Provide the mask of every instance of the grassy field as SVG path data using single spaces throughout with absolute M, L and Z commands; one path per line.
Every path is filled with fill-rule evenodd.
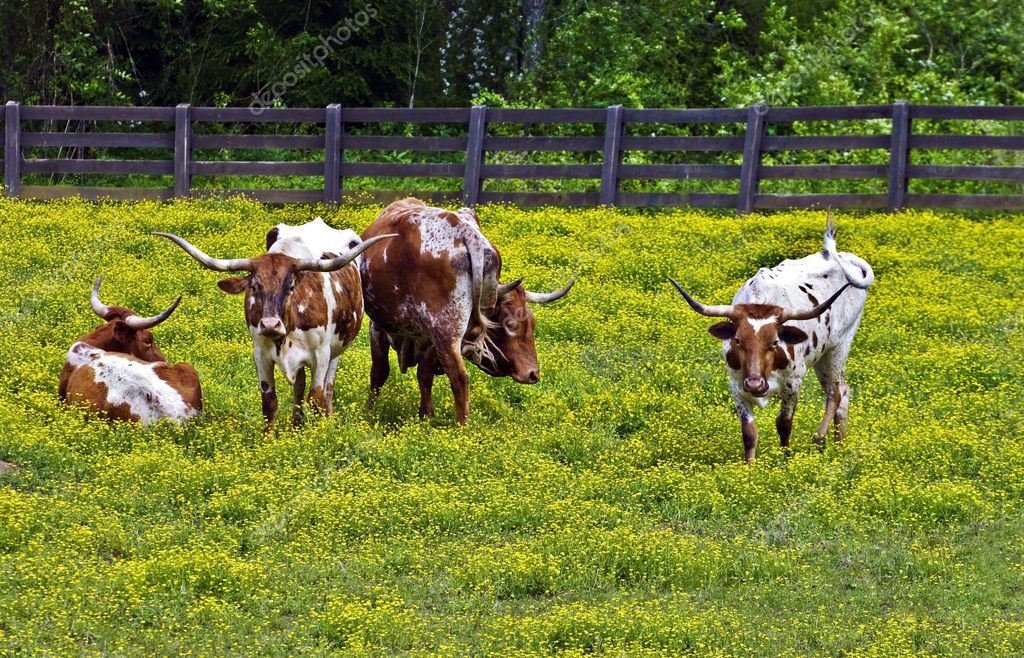
M 579 283 L 565 301 L 537 309 L 541 383 L 529 388 L 472 370 L 470 426 L 457 429 L 447 381 L 437 380 L 438 418 L 421 423 L 414 376 L 393 376 L 374 410 L 363 410 L 370 361 L 365 331 L 340 361 L 334 416 L 292 431 L 283 412 L 276 434 L 265 436 L 241 300 L 215 288 L 216 276 L 149 231 L 175 231 L 216 257 L 256 255 L 270 226 L 322 214 L 335 225 L 362 229 L 380 209 L 265 208 L 248 202 L 108 205 L 0 202 L 0 267 L 0 458 L 22 466 L 0 476 L 0 655 L 680 655 L 793 656 L 1024 655 L 1024 413 L 1024 216 L 975 220 L 928 214 L 838 216 L 839 246 L 871 261 L 877 276 L 847 369 L 853 393 L 849 439 L 820 453 L 809 440 L 823 408 L 820 387 L 809 377 L 795 421 L 793 456 L 783 456 L 773 431 L 774 404 L 757 416 L 762 435 L 758 462 L 745 467 L 718 343 L 664 279 L 671 274 L 704 301 L 723 304 L 756 268 L 820 250 L 824 213 L 795 213 L 739 218 L 688 211 L 636 214 L 608 211 L 481 209 L 485 232 L 502 250 L 507 281 L 522 276 L 533 290 L 555 289 L 575 275 Z M 87 304 L 91 283 L 104 274 L 103 301 L 154 314 L 183 294 L 177 313 L 154 333 L 168 359 L 192 361 L 202 376 L 206 407 L 199 420 L 183 428 L 110 426 L 57 403 L 57 377 L 70 343 L 99 323 Z

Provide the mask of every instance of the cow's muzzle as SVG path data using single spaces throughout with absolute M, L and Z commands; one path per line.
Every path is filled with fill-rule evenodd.
M 261 319 L 257 329 L 257 334 L 270 338 L 282 338 L 286 333 L 286 329 L 282 320 L 278 317 L 266 317 Z
M 513 380 L 519 383 L 532 385 L 537 383 L 539 380 L 539 372 L 536 368 L 523 372 L 518 372 L 512 375 Z
M 769 386 L 767 380 L 761 377 L 745 377 L 743 381 L 743 387 L 744 391 L 756 397 L 763 397 L 768 394 Z

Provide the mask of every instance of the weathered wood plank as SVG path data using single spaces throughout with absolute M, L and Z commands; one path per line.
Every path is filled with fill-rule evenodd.
M 183 198 L 188 196 L 191 188 L 193 171 L 192 151 L 193 145 L 193 128 L 192 115 L 193 109 L 188 103 L 176 105 L 175 112 L 174 153 L 173 167 L 174 183 L 174 197 Z
M 399 122 L 416 123 L 468 123 L 471 112 L 470 108 L 345 108 L 346 123 L 355 123 Z
M 602 154 L 600 198 L 603 206 L 614 206 L 619 188 L 619 172 L 621 161 L 621 145 L 624 127 L 622 116 L 622 105 L 612 105 L 607 108 L 605 122 L 605 133 Z
M 193 149 L 285 149 L 320 150 L 324 148 L 324 137 L 317 135 L 263 135 L 251 134 L 229 135 L 213 135 L 193 134 Z
M 815 165 L 784 165 L 762 166 L 760 172 L 760 179 L 883 179 L 887 177 L 888 166 L 883 164 L 873 165 L 823 164 Z
M 623 179 L 739 179 L 741 172 L 741 165 L 689 164 L 648 164 L 644 165 L 621 165 L 619 177 Z
M 37 133 L 27 132 L 22 134 L 22 145 L 26 147 L 84 147 L 107 148 L 174 148 L 174 135 L 170 133 L 66 133 L 44 132 Z
M 972 150 L 979 149 L 1008 150 L 1024 150 L 1024 135 L 950 135 L 914 134 L 909 137 L 909 148 L 916 149 Z
M 624 136 L 622 140 L 622 150 L 628 150 L 658 152 L 675 151 L 736 152 L 743 150 L 744 137 L 696 136 Z
M 632 109 L 626 108 L 623 113 L 623 120 L 628 123 L 652 123 L 675 124 L 710 123 L 741 123 L 745 121 L 747 114 L 747 109 L 711 108 L 662 109 Z
M 192 161 L 192 175 L 256 175 L 279 176 L 323 176 L 323 164 L 318 162 L 264 161 Z
M 734 208 L 737 204 L 737 195 L 733 194 L 713 193 L 675 193 L 653 192 L 620 192 L 618 204 L 621 207 L 687 207 L 710 208 Z
M 107 174 L 170 175 L 174 174 L 174 163 L 170 160 L 89 160 L 67 159 L 28 159 L 23 161 L 22 172 L 27 173 L 58 174 Z
M 485 136 L 483 146 L 484 150 L 489 152 L 502 151 L 562 151 L 575 152 L 598 151 L 603 149 L 604 137 L 578 137 L 569 136 L 535 137 L 531 136 L 503 137 Z
M 432 151 L 457 152 L 466 150 L 468 141 L 466 137 L 406 136 L 345 135 L 343 139 L 344 148 L 348 150 L 415 151 Z
M 192 114 L 193 122 L 230 122 L 253 123 L 313 123 L 322 124 L 325 120 L 326 113 L 324 108 L 270 108 L 259 110 L 241 107 L 225 108 L 195 107 Z
M 505 203 L 520 206 L 541 206 L 594 207 L 600 203 L 600 192 L 502 192 L 485 190 L 481 192 L 478 203 Z
M 323 201 L 323 189 L 230 189 L 208 188 L 194 188 L 190 195 L 197 198 L 219 199 L 235 197 L 245 197 L 263 203 L 315 203 Z
M 166 201 L 174 197 L 172 188 L 116 187 L 99 187 L 89 186 L 85 187 L 56 185 L 24 185 L 22 189 L 22 197 L 40 200 L 52 200 L 73 197 L 78 197 L 88 200 L 99 200 L 108 199 L 120 201 L 153 200 Z
M 867 119 L 886 119 L 891 117 L 891 105 L 862 105 L 860 106 L 818 106 L 796 107 L 772 107 L 768 109 L 766 122 L 818 121 L 837 121 Z
M 463 177 L 465 173 L 465 165 L 458 163 L 409 163 L 345 162 L 340 165 L 342 177 L 363 176 L 409 177 Z
M 348 190 L 343 194 L 342 201 L 349 203 L 385 204 L 411 196 L 436 205 L 461 205 L 462 191 L 392 190 Z
M 173 121 L 175 107 L 97 106 L 25 106 L 22 116 L 23 120 L 81 120 L 104 121 Z
M 876 209 L 885 208 L 887 203 L 887 195 L 877 194 L 757 194 L 754 200 L 754 207 L 761 209 L 818 208 L 857 209 Z
M 465 164 L 463 170 L 464 179 L 463 186 L 463 199 L 466 206 L 471 207 L 477 204 L 483 182 L 483 143 L 486 132 L 488 107 L 482 105 L 472 107 L 469 123 L 469 131 Z
M 912 105 L 910 108 L 911 118 L 946 120 L 944 119 L 984 120 L 1011 121 L 1024 121 L 1024 106 L 981 106 L 977 105 L 961 106 L 927 105 Z
M 1024 181 L 1024 167 L 980 166 L 936 165 L 910 165 L 907 170 L 909 178 L 926 179 L 1007 181 Z
M 889 149 L 891 139 L 889 135 L 836 135 L 832 136 L 765 136 L 761 146 L 764 152 L 819 150 L 836 150 Z
M 327 204 L 335 204 L 340 201 L 341 191 L 342 138 L 344 129 L 341 105 L 337 104 L 331 104 L 326 107 L 324 141 L 325 159 L 323 172 L 324 180 L 323 201 Z
M 740 184 L 737 209 L 739 213 L 744 214 L 748 213 L 752 210 L 755 196 L 758 190 L 759 171 L 761 163 L 761 145 L 764 134 L 765 117 L 768 110 L 764 104 L 748 107 L 747 114 L 747 126 L 744 140 L 743 157 L 740 175 Z
M 568 165 L 526 164 L 484 164 L 481 169 L 483 178 L 488 179 L 597 179 L 601 177 L 602 165 L 596 165 L 572 164 Z
M 6 195 L 14 197 L 19 195 L 21 180 L 22 157 L 21 142 L 21 105 L 15 101 L 8 101 L 4 107 L 4 129 L 5 133 L 4 146 L 4 190 Z
M 970 194 L 940 194 L 928 193 L 926 194 L 908 194 L 906 200 L 906 206 L 916 208 L 976 209 L 1003 210 L 1024 210 L 1024 195 Z

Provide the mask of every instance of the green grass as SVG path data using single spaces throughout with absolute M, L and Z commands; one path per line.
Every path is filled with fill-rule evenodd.
M 535 309 L 542 382 L 530 388 L 472 371 L 470 426 L 455 427 L 451 392 L 442 378 L 435 384 L 438 418 L 420 422 L 415 377 L 394 374 L 376 408 L 363 410 L 370 361 L 365 331 L 340 361 L 334 416 L 293 431 L 284 412 L 275 434 L 262 435 L 259 396 L 240 300 L 216 289 L 217 277 L 148 231 L 174 231 L 217 257 L 256 255 L 270 226 L 322 214 L 336 226 L 365 227 L 379 208 L 269 208 L 245 202 L 104 205 L 0 201 L 2 286 L 0 295 L 0 458 L 22 466 L 0 476 L 0 655 L 667 655 L 806 656 L 1017 655 L 1024 653 L 1024 446 L 1024 367 L 1024 216 L 1014 215 L 971 221 L 951 214 L 839 215 L 839 246 L 871 261 L 877 276 L 847 369 L 853 393 L 849 439 L 820 453 L 809 440 L 823 408 L 818 383 L 808 380 L 796 417 L 793 456 L 782 454 L 773 431 L 774 404 L 757 416 L 762 436 L 757 463 L 745 466 L 718 343 L 664 280 L 670 274 L 706 302 L 723 303 L 756 268 L 819 250 L 824 214 L 805 212 L 743 218 L 690 211 L 637 213 L 481 208 L 484 231 L 501 250 L 507 281 L 522 276 L 533 290 L 555 289 L 575 275 L 579 283 L 563 302 Z M 57 403 L 57 377 L 69 344 L 98 324 L 87 303 L 91 283 L 102 272 L 104 301 L 153 314 L 182 294 L 181 308 L 154 333 L 168 358 L 193 362 L 204 383 L 205 413 L 186 428 L 111 426 Z

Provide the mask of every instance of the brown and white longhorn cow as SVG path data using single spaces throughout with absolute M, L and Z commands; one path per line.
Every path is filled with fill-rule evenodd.
M 729 306 L 706 306 L 696 301 L 674 281 L 669 279 L 695 311 L 707 316 L 729 318 L 710 327 L 708 332 L 723 341 L 723 352 L 730 375 L 730 388 L 740 420 L 746 461 L 754 460 L 758 437 L 753 415 L 753 404 L 764 408 L 772 395 L 780 395 L 781 408 L 775 422 L 782 447 L 789 447 L 793 419 L 803 379 L 812 366 L 826 395 L 826 411 L 813 440 L 823 445 L 829 425 L 834 421 L 836 442 L 846 434 L 850 391 L 845 379 L 845 366 L 866 300 L 866 289 L 875 280 L 870 264 L 853 254 L 837 252 L 831 215 L 825 232 L 823 250 L 798 260 L 785 260 L 774 268 L 762 268 L 739 289 Z
M 91 297 L 92 310 L 107 322 L 79 339 L 69 349 L 59 382 L 59 398 L 69 404 L 83 404 L 113 420 L 136 421 L 144 425 L 166 418 L 183 422 L 199 413 L 202 406 L 201 386 L 195 369 L 188 363 L 169 365 L 155 344 L 150 329 L 168 318 L 181 301 L 180 297 L 163 313 L 150 317 L 140 317 L 126 307 L 107 307 L 99 298 L 100 276 L 94 285 Z
M 221 272 L 246 271 L 249 275 L 222 279 L 216 285 L 229 294 L 245 294 L 245 315 L 254 347 L 254 360 L 260 384 L 263 413 L 268 429 L 273 427 L 278 407 L 274 377 L 275 364 L 293 388 L 293 424 L 302 420 L 302 401 L 306 386 L 305 368 L 309 368 L 311 376 L 308 401 L 326 415 L 331 414 L 335 376 L 340 355 L 357 336 L 362 320 L 362 296 L 358 271 L 353 262 L 367 247 L 393 236 L 383 236 L 362 243 L 352 232 L 336 232 L 345 238 L 350 234 L 358 243 L 350 247 L 348 242 L 327 238 L 322 229 L 334 230 L 314 221 L 298 227 L 277 226 L 268 233 L 268 251 L 258 257 L 223 260 L 210 257 L 178 236 L 165 233 L 153 233 L 172 240 L 206 268 Z
M 505 284 L 499 283 L 501 260 L 499 253 L 481 232 L 476 214 L 468 207 L 455 212 L 428 206 L 418 199 L 408 198 L 387 206 L 363 234 L 364 241 L 385 234 L 397 234 L 398 238 L 367 250 L 360 265 L 367 313 L 371 319 L 370 334 L 372 364 L 368 405 L 372 405 L 390 372 L 389 348 L 395 348 L 401 373 L 411 366 L 416 366 L 421 396 L 420 416 L 433 416 L 432 385 L 435 374 L 446 373 L 454 393 L 457 423 L 466 424 L 469 407 L 469 381 L 463 355 L 487 374 L 498 377 L 510 376 L 519 383 L 534 384 L 539 380 L 539 368 L 534 339 L 535 319 L 526 302 L 547 303 L 566 295 L 574 282 L 557 292 L 543 295 L 524 290 L 520 280 Z

